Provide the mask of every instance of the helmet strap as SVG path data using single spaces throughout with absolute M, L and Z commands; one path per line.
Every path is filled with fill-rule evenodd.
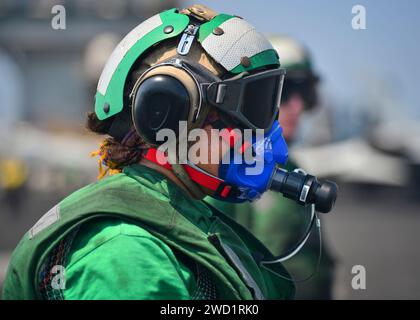
M 209 193 L 212 193 L 222 198 L 228 198 L 232 191 L 237 189 L 233 186 L 225 183 L 225 181 L 208 173 L 192 164 L 181 164 L 177 162 L 175 165 L 169 156 L 167 162 L 163 164 L 157 159 L 163 159 L 164 156 L 162 152 L 154 148 L 150 148 L 145 151 L 144 159 L 148 160 L 172 172 L 179 178 L 196 200 L 204 198 L 207 193 L 203 190 L 209 190 Z M 171 161 L 174 164 L 170 164 Z
M 170 169 L 176 177 L 180 180 L 195 199 L 200 200 L 204 198 L 206 194 L 200 186 L 200 185 L 194 182 L 190 177 L 186 171 L 183 165 L 181 165 L 179 160 L 177 156 L 169 152 L 168 157 L 169 163 L 171 163 L 170 168 Z

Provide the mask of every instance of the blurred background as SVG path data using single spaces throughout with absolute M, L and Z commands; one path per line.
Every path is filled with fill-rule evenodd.
M 326 240 L 337 261 L 334 277 L 333 299 L 420 299 L 420 251 L 418 247 L 420 224 L 420 89 L 418 77 L 420 73 L 420 3 L 415 0 L 397 1 L 349 0 L 332 2 L 327 0 L 307 1 L 247 1 L 233 0 L 229 1 L 200 1 L 218 12 L 225 12 L 241 16 L 266 34 L 286 34 L 304 43 L 311 52 L 316 71 L 321 76 L 320 91 L 321 100 L 317 109 L 304 115 L 299 127 L 297 140 L 290 152 L 302 167 L 321 178 L 335 179 L 341 188 L 334 212 L 322 218 Z M 76 0 L 72 1 L 46 0 L 0 0 L 0 288 L 10 255 L 20 238 L 47 210 L 72 191 L 95 180 L 97 173 L 97 161 L 89 157 L 89 153 L 97 148 L 100 139 L 84 130 L 84 117 L 93 107 L 93 99 L 101 70 L 112 50 L 125 34 L 146 18 L 167 8 L 191 6 L 191 1 L 107 0 Z M 51 7 L 60 3 L 66 8 L 66 30 L 53 30 Z M 354 290 L 351 285 L 353 265 L 363 265 L 366 269 L 366 290 Z M 366 10 L 366 30 L 352 29 L 352 6 L 362 4 Z

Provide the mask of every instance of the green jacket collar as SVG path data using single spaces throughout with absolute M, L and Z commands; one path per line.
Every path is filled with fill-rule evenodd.
M 137 181 L 143 186 L 148 188 L 153 192 L 157 192 L 156 196 L 165 197 L 175 209 L 183 214 L 188 220 L 201 229 L 204 233 L 208 233 L 209 228 L 211 224 L 212 211 L 200 200 L 193 199 L 180 187 L 161 173 L 153 169 L 143 165 L 137 164 L 126 166 L 123 170 L 123 173 Z

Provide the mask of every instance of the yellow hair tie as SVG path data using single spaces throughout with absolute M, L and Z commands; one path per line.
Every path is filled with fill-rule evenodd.
M 115 166 L 115 163 L 111 162 L 111 161 L 106 159 L 108 154 L 108 148 L 107 150 L 108 144 L 106 140 L 99 145 L 99 149 L 90 153 L 90 157 L 94 157 L 98 156 L 100 157 L 97 162 L 98 162 L 98 174 L 97 179 L 99 180 L 106 176 L 108 174 L 109 176 L 112 175 L 120 173 L 122 170 L 118 168 L 111 168 Z M 104 161 L 107 167 L 105 170 L 103 167 L 103 165 Z

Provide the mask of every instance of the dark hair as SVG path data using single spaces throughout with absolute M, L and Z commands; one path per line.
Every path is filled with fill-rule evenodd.
M 103 177 L 106 173 L 116 173 L 121 171 L 123 167 L 131 164 L 138 163 L 141 159 L 146 145 L 133 126 L 121 141 L 117 141 L 114 137 L 107 136 L 101 144 L 98 150 L 92 153 L 92 156 L 99 156 L 99 178 Z M 98 134 L 106 134 L 110 124 L 107 118 L 103 121 L 99 120 L 94 112 L 90 112 L 87 116 L 86 125 L 87 129 Z M 108 167 L 106 170 L 103 170 L 102 164 Z

